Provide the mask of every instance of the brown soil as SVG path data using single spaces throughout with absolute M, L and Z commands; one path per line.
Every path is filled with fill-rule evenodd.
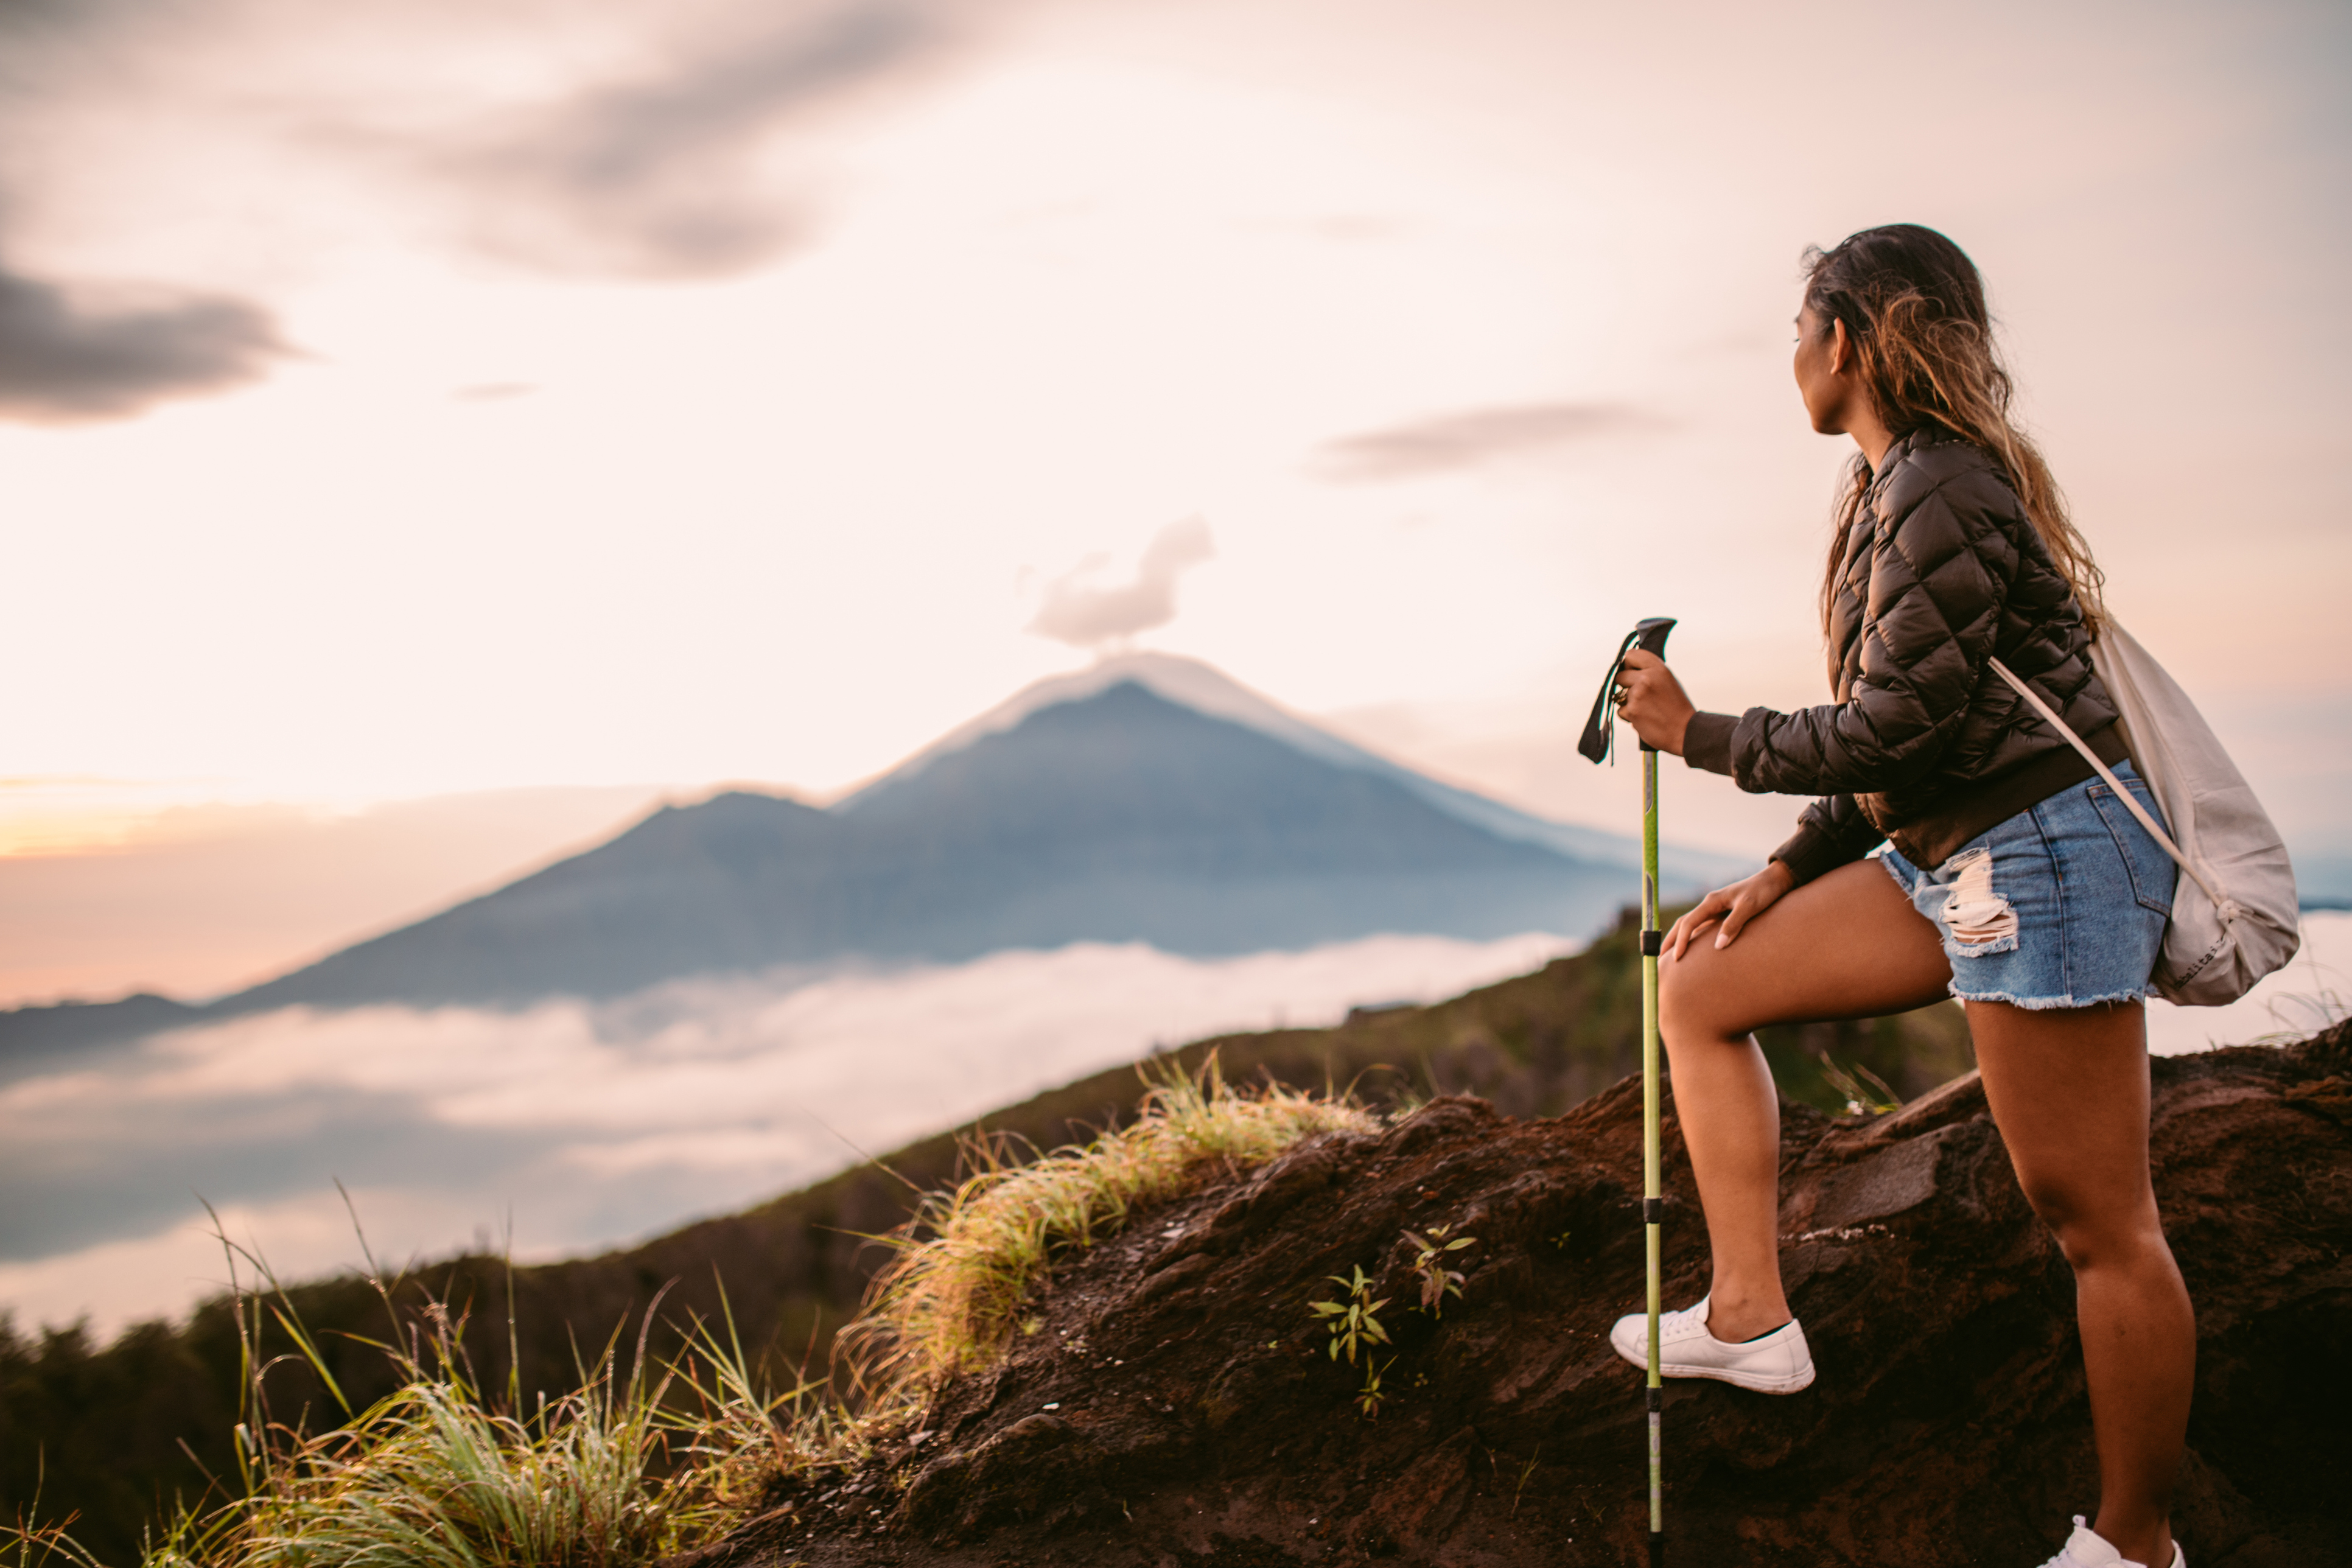
M 1008 1361 L 941 1388 L 920 1432 L 901 1436 L 859 1472 L 780 1486 L 761 1516 L 697 1568 L 963 1568 L 967 1565 L 1619 1564 L 1646 1557 L 1642 1379 L 1609 1350 L 1605 1330 L 1642 1295 L 1638 1083 L 1629 1080 L 1559 1119 L 1514 1121 L 1477 1099 L 1445 1098 L 1381 1135 L 1325 1137 L 1157 1212 L 1060 1268 Z M 1784 1105 L 1784 1268 L 1822 1374 L 1808 1393 L 1774 1398 L 1706 1382 L 1669 1384 L 1664 1417 L 1670 1558 L 1687 1564 L 2039 1564 L 2096 1493 L 2070 1272 L 2020 1194 L 1973 1074 L 1887 1118 L 1838 1120 Z M 2200 1381 L 2176 1528 L 2198 1568 L 2267 1568 L 2352 1562 L 2352 1515 L 2336 1489 L 2352 1352 L 2352 1028 L 2294 1047 L 2233 1049 L 2155 1062 L 2155 1168 L 2167 1226 L 2200 1312 Z M 1350 1405 L 1363 1373 L 1330 1360 L 1308 1306 L 1355 1264 L 1376 1275 L 1393 1345 L 1380 1352 L 1390 1398 L 1371 1420 Z M 1703 1230 L 1670 1116 L 1665 1237 L 1668 1304 L 1685 1304 L 1705 1289 Z M 1466 1290 L 1437 1321 L 1423 1313 L 1402 1231 L 1449 1223 L 1478 1242 L 1460 1254 Z

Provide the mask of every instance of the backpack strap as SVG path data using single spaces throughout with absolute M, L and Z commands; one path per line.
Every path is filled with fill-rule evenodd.
M 2236 912 L 2236 906 L 2222 896 L 2190 860 L 2166 830 L 2137 801 L 2094 751 L 2036 692 L 1998 658 L 1990 658 L 1990 667 L 2011 686 L 2086 760 L 2145 829 L 2179 866 L 2192 879 L 2226 920 Z

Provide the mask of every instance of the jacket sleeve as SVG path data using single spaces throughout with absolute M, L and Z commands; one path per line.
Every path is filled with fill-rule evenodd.
M 2029 527 L 2016 496 L 1998 476 L 1979 466 L 1920 484 L 1913 497 L 1891 484 L 1871 540 L 1857 653 L 1846 662 L 1855 671 L 1838 702 L 1789 713 L 1752 707 L 1735 724 L 1728 745 L 1729 771 L 1743 790 L 1837 796 L 1895 790 L 1932 772 L 1964 726 L 1972 696 L 1985 674 L 2018 556 L 2016 530 Z
M 1769 857 L 1787 864 L 1800 885 L 1842 865 L 1863 858 L 1884 837 L 1850 795 L 1826 796 L 1810 805 L 1801 816 L 1798 831 Z M 1731 773 L 1730 746 L 1737 721 L 1729 716 L 1702 711 L 1694 714 L 1685 736 L 1685 759 L 1689 766 L 1720 773 Z
M 1861 859 L 1885 837 L 1849 795 L 1823 797 L 1808 805 L 1801 816 L 1796 833 L 1769 857 L 1788 866 L 1799 886 L 1843 865 Z

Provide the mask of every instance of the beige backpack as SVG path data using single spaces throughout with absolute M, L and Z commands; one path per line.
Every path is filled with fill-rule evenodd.
M 2208 1006 L 2231 1004 L 2293 958 L 2299 945 L 2298 898 L 2284 844 L 2250 788 L 2187 695 L 2140 645 L 2110 618 L 2092 649 L 2093 666 L 2119 710 L 2122 737 L 2139 773 L 2173 830 L 2168 836 L 2087 746 L 2039 696 L 1997 658 L 1993 668 L 2085 757 L 2125 805 L 2182 868 L 2153 981 L 2158 994 L 2177 1005 Z

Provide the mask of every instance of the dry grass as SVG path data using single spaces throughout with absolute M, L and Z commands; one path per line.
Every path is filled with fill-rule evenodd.
M 1171 1069 L 1150 1086 L 1135 1121 L 1083 1144 L 1064 1147 L 1027 1163 L 1013 1163 L 1000 1142 L 980 1137 L 966 1147 L 971 1173 L 951 1194 L 933 1194 L 899 1238 L 900 1256 L 880 1279 L 867 1316 L 846 1332 L 890 1396 L 915 1398 L 946 1374 L 983 1363 L 1002 1352 L 1025 1303 L 1048 1276 L 1055 1257 L 1121 1229 L 1133 1211 L 1183 1194 L 1209 1179 L 1260 1165 L 1307 1135 L 1329 1131 L 1370 1131 L 1379 1124 L 1369 1112 L 1342 1100 L 1321 1098 L 1276 1086 L 1238 1091 L 1225 1083 L 1213 1054 L 1197 1077 Z
M 465 1354 L 464 1318 L 434 1302 L 415 1347 L 368 1340 L 400 1369 L 403 1386 L 364 1409 L 352 1410 L 284 1289 L 257 1260 L 231 1247 L 231 1268 L 244 1260 L 259 1277 L 234 1292 L 243 1360 L 236 1475 L 218 1480 L 213 1500 L 180 1510 L 147 1544 L 142 1568 L 627 1568 L 723 1534 L 780 1469 L 837 1456 L 838 1425 L 812 1384 L 775 1399 L 758 1394 L 731 1325 L 692 1324 L 686 1351 L 660 1367 L 647 1362 L 644 1332 L 624 1373 L 617 1329 L 572 1393 L 527 1410 L 511 1377 L 503 1390 L 483 1388 Z M 271 1418 L 261 1344 L 264 1318 L 278 1324 L 323 1385 L 340 1420 L 322 1434 Z M 62 1525 L 37 1528 L 25 1521 L 0 1530 L 0 1566 L 17 1568 L 103 1568 Z M 392 1283 L 376 1287 L 398 1332 Z
M 1237 1092 L 1224 1083 L 1213 1057 L 1197 1078 L 1171 1069 L 1150 1086 L 1135 1121 L 1087 1142 L 1016 1163 L 1002 1141 L 978 1137 L 966 1146 L 971 1173 L 952 1193 L 932 1194 L 894 1244 L 902 1248 L 861 1321 L 845 1332 L 848 1399 L 823 1376 L 775 1396 L 757 1389 L 730 1319 L 719 1329 L 697 1322 L 679 1358 L 649 1365 L 645 1337 L 660 1300 L 648 1307 L 625 1372 L 617 1330 L 571 1394 L 525 1409 L 519 1387 L 484 1388 L 466 1358 L 464 1321 L 436 1303 L 410 1348 L 391 1286 L 377 1285 L 394 1328 L 393 1342 L 371 1342 L 400 1368 L 403 1386 L 366 1409 L 351 1408 L 286 1292 L 256 1257 L 229 1249 L 253 1274 L 234 1294 L 244 1354 L 238 1470 L 203 1508 L 183 1510 L 146 1548 L 142 1568 L 626 1568 L 714 1539 L 734 1524 L 776 1476 L 856 1465 L 880 1436 L 914 1417 L 940 1377 L 998 1354 L 1057 1258 L 1122 1227 L 1133 1212 L 1265 1162 L 1312 1132 L 1375 1128 L 1375 1118 L 1351 1103 L 1274 1087 Z M 332 1429 L 316 1435 L 270 1415 L 261 1340 L 265 1317 L 290 1338 L 335 1405 Z M 60 1527 L 0 1526 L 0 1568 L 103 1568 Z

